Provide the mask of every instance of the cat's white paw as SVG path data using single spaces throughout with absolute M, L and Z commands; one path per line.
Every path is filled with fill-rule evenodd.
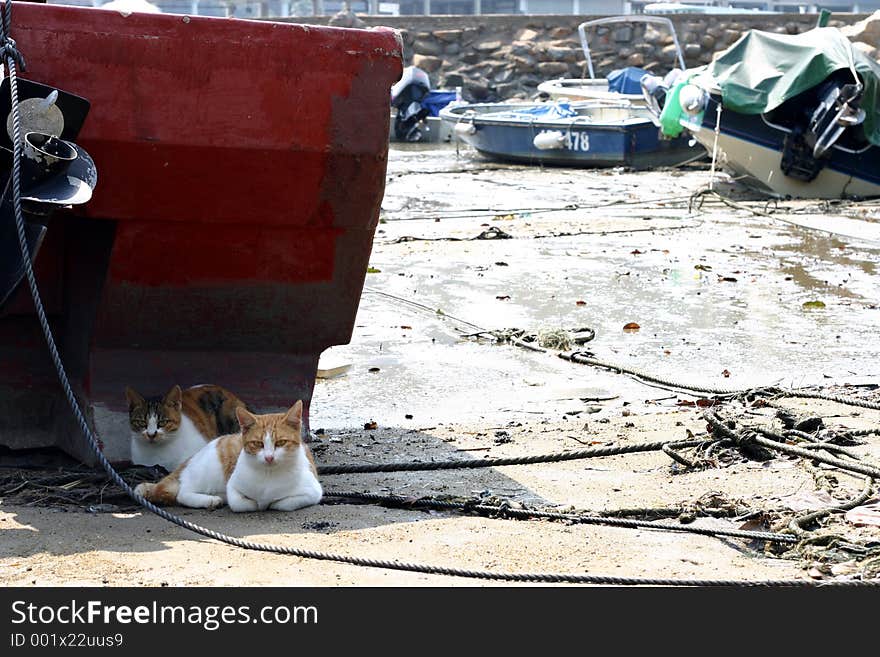
M 252 512 L 260 510 L 258 504 L 253 500 L 247 498 L 243 498 L 234 500 L 230 496 L 229 505 L 230 509 L 234 512 Z
M 150 491 L 151 491 L 155 484 L 146 482 L 142 482 L 135 487 L 134 492 L 138 495 L 142 497 L 147 498 Z
M 224 499 L 218 496 L 206 495 L 205 506 L 204 508 L 211 510 L 218 508 L 224 505 Z
M 293 511 L 317 504 L 320 500 L 320 495 L 309 494 L 307 495 L 299 495 L 283 498 L 272 503 L 269 508 L 280 511 Z

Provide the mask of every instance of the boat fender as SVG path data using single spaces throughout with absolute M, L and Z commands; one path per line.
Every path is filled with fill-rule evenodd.
M 564 147 L 565 141 L 565 135 L 559 131 L 544 131 L 535 136 L 533 140 L 533 145 L 540 150 L 545 150 L 560 149 Z
M 457 123 L 454 127 L 454 132 L 459 136 L 473 135 L 476 131 L 476 127 L 471 123 Z
M 707 95 L 705 91 L 696 85 L 690 84 L 686 84 L 679 90 L 679 103 L 683 111 L 691 117 L 695 117 L 701 114 L 705 110 L 707 103 Z

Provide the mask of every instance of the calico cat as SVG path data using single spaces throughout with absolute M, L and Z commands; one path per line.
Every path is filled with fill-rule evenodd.
M 129 406 L 129 417 L 132 434 L 131 441 L 131 460 L 135 465 L 159 465 L 171 472 L 213 438 L 238 431 L 238 421 L 234 410 L 246 405 L 230 392 L 217 385 L 200 385 L 183 390 L 176 384 L 164 397 L 144 397 L 129 387 L 125 391 Z
M 239 433 L 220 437 L 210 442 L 172 473 L 156 483 L 142 483 L 134 490 L 151 502 L 162 504 L 177 504 L 188 507 L 213 509 L 227 503 L 232 511 L 241 512 L 271 509 L 291 511 L 318 503 L 323 495 L 310 449 L 301 439 L 303 403 L 298 401 L 285 413 L 255 415 L 240 407 L 235 410 L 242 429 Z

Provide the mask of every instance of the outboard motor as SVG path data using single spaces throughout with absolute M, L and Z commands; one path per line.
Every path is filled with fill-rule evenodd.
M 844 84 L 833 80 L 827 82 L 807 93 L 817 99 L 811 103 L 800 99 L 790 133 L 784 139 L 781 169 L 785 175 L 807 182 L 816 178 L 827 162 L 830 148 L 840 140 L 847 129 L 859 126 L 865 121 L 866 113 L 860 106 L 863 89 L 861 84 Z
M 394 123 L 394 130 L 396 138 L 403 141 L 412 142 L 419 141 L 422 135 L 418 125 L 429 113 L 429 109 L 422 105 L 422 101 L 430 92 L 430 81 L 426 72 L 418 67 L 411 66 L 404 69 L 401 79 L 391 87 L 391 105 L 397 109 L 397 113 Z
M 866 111 L 859 106 L 862 99 L 863 86 L 859 84 L 846 84 L 841 87 L 833 86 L 825 91 L 818 106 L 810 118 L 809 130 L 811 134 L 815 136 L 814 156 L 818 158 L 823 156 L 840 138 L 845 130 L 862 124 L 866 117 Z

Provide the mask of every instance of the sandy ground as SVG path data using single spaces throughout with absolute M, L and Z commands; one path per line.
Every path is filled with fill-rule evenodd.
M 705 435 L 700 408 L 679 405 L 699 398 L 643 385 L 628 377 L 505 346 L 465 341 L 451 317 L 462 317 L 481 326 L 594 326 L 597 352 L 659 373 L 716 385 L 869 383 L 849 392 L 869 395 L 877 374 L 876 306 L 878 247 L 869 240 L 817 233 L 714 207 L 711 218 L 687 212 L 681 199 L 706 183 L 705 171 L 640 174 L 515 169 L 520 197 L 496 194 L 506 171 L 476 162 L 393 152 L 384 214 L 367 283 L 352 343 L 333 356 L 352 367 L 344 377 L 318 381 L 313 406 L 314 449 L 321 464 L 514 456 Z M 180 510 L 181 517 L 241 538 L 347 555 L 504 572 L 546 572 L 648 577 L 755 580 L 822 577 L 814 560 L 768 554 L 759 543 L 636 529 L 490 518 L 335 502 L 292 513 L 241 514 Z M 26 504 L 12 494 L 0 498 L 0 581 L 7 585 L 148 585 L 467 586 L 499 583 L 359 567 L 237 549 L 189 533 L 149 514 L 112 508 L 100 513 L 48 503 Z M 698 517 L 696 525 L 741 527 L 747 512 L 761 512 L 770 523 L 819 504 L 819 481 L 799 459 L 783 458 L 762 462 L 736 458 L 705 469 L 684 471 L 664 454 L 657 452 L 550 464 L 436 472 L 326 476 L 324 490 L 488 498 L 548 509 L 598 512 L 635 507 L 688 507 L 711 493 L 739 512 L 734 518 Z M 880 412 L 822 402 L 786 401 L 797 413 L 820 413 L 828 427 L 876 428 Z M 656 195 L 659 188 L 679 202 L 537 215 L 515 210 L 527 206 Z M 471 237 L 490 225 L 501 225 L 518 239 L 502 241 L 397 241 L 400 236 Z M 836 517 L 824 527 L 857 542 L 880 539 L 880 529 L 857 528 Z M 835 471 L 834 496 L 842 500 L 862 489 L 862 479 Z M 465 219 L 450 219 L 449 185 L 458 185 L 470 208 Z M 880 437 L 854 448 L 874 463 L 880 462 Z M 772 423 L 773 409 L 738 409 L 753 420 Z M 511 213 L 480 215 L 473 208 L 498 204 L 507 200 Z M 827 303 L 823 315 L 804 313 L 802 303 L 819 297 Z M 377 292 L 418 300 L 424 308 L 396 304 Z M 621 325 L 636 318 L 646 327 L 639 334 L 623 334 Z M 723 277 L 749 278 L 753 284 L 734 285 Z M 749 249 L 732 249 L 735 234 Z M 542 238 L 576 231 L 583 235 Z M 585 298 L 588 312 L 573 302 Z
M 756 580 L 807 577 L 805 561 L 766 556 L 757 542 L 676 534 L 660 531 L 471 517 L 442 512 L 387 509 L 371 505 L 323 505 L 291 514 L 272 513 L 239 515 L 223 510 L 212 512 L 182 510 L 181 517 L 233 535 L 259 541 L 343 554 L 495 571 L 591 573 L 617 576 Z M 193 535 L 153 516 L 137 513 L 95 513 L 59 508 L 11 506 L 0 506 L 0 572 L 6 585 L 403 585 L 473 585 L 471 580 L 387 571 L 241 550 Z M 546 508 L 600 511 L 623 508 L 683 506 L 710 492 L 753 510 L 779 510 L 798 495 L 816 490 L 812 476 L 794 460 L 742 461 L 726 467 L 677 474 L 669 458 L 659 452 L 552 464 L 432 473 L 371 474 L 324 477 L 327 490 L 389 492 L 405 496 L 448 495 L 469 497 L 480 494 Z M 326 433 L 316 445 L 324 463 L 346 463 L 409 458 L 445 460 L 487 454 L 494 456 L 546 453 L 581 447 L 581 443 L 620 444 L 686 437 L 688 429 L 698 434 L 705 426 L 693 408 L 638 417 L 626 416 L 595 424 L 576 416 L 563 421 L 538 420 L 499 430 L 488 427 L 450 425 L 421 431 L 357 430 Z M 849 408 L 826 404 L 828 416 L 843 412 L 845 425 L 855 428 L 877 421 L 877 414 L 852 416 Z M 696 525 L 741 527 L 741 519 L 702 518 Z M 840 491 L 857 491 L 861 479 L 839 474 Z M 837 522 L 837 529 L 864 538 L 869 534 Z M 880 449 L 868 446 L 859 449 L 876 460 Z M 509 442 L 497 444 L 496 430 L 506 432 Z

